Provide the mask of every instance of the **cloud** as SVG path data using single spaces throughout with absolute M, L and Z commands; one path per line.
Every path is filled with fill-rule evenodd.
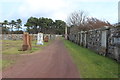
M 110 3 L 114 2 L 114 3 L 116 2 L 117 4 L 118 0 L 0 0 L 0 4 L 1 5 L 4 5 L 3 6 L 1 10 L 1 6 L 0 6 L 0 15 L 2 19 L 13 19 L 20 18 L 24 20 L 24 22 L 30 17 L 32 16 L 37 17 L 47 17 L 51 18 L 55 20 L 56 19 L 61 19 L 65 21 L 69 14 L 74 11 L 81 10 L 87 10 L 89 14 L 90 11 L 90 14 L 95 15 L 96 15 L 96 17 L 100 15 L 99 13 L 100 13 L 99 10 L 95 10 L 99 12 L 95 12 L 95 11 L 90 8 L 93 7 L 97 9 L 98 5 L 100 5 L 102 4 L 96 4 L 97 3 L 106 2 Z M 97 5 L 91 6 L 92 5 L 95 4 Z M 90 3 L 91 5 L 89 5 Z M 107 3 L 106 5 L 108 5 Z M 100 7 L 102 6 L 98 6 Z M 106 16 L 105 14 L 104 16 Z M 11 4 L 13 5 L 10 5 Z M 94 7 L 95 6 L 97 7 Z
M 25 0 L 0 0 L 0 2 L 5 3 L 14 3 L 18 2 L 18 3 Z
M 0 7 L 0 16 L 2 16 L 2 9 Z M 2 21 L 0 18 L 0 23 Z
M 82 2 L 118 2 L 120 0 L 72 0 L 70 1 Z
M 67 9 L 67 11 L 70 10 L 69 7 L 70 4 L 64 0 L 25 0 L 23 4 L 20 6 L 18 10 L 20 16 L 21 14 L 22 17 L 26 17 L 30 16 L 34 15 L 32 16 L 40 14 L 39 16 L 43 16 L 44 15 L 50 17 L 48 16 L 55 17 L 60 17 L 60 14 L 65 16 L 66 12 Z

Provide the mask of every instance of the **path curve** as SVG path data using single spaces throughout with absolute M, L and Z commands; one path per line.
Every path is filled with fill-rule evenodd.
M 12 66 L 8 68 L 3 71 L 3 78 L 79 78 L 79 73 L 77 69 L 75 64 L 73 62 L 70 55 L 69 54 L 69 53 L 64 45 L 63 40 L 62 40 L 59 38 L 57 39 L 51 44 L 47 46 L 42 51 L 38 52 L 35 54 L 29 55 L 25 55 L 17 61 L 17 63 Z

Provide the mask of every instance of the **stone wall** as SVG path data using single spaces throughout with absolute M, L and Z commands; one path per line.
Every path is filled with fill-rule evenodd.
M 0 34 L 0 40 L 22 40 L 23 38 L 23 34 Z M 53 35 L 49 34 L 44 34 L 44 37 L 47 36 L 50 38 L 48 39 L 56 39 L 54 38 L 58 35 L 51 34 Z M 35 40 L 37 40 L 37 34 L 29 34 L 32 35 L 32 39 Z
M 3 40 L 22 40 L 23 38 L 23 34 L 0 34 L 0 39 Z
M 68 39 L 73 42 L 78 44 L 79 45 L 84 46 L 82 47 L 88 48 L 95 51 L 97 53 L 101 55 L 109 57 L 116 60 L 120 62 L 120 27 L 110 27 L 107 26 L 97 29 L 86 31 L 82 31 L 77 33 L 71 34 L 71 32 L 68 36 Z

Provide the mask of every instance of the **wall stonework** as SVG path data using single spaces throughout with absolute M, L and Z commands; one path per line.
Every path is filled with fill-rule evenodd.
M 23 34 L 0 34 L 0 39 L 3 40 L 22 40 L 23 38 Z
M 112 58 L 120 62 L 120 27 L 110 27 L 107 26 L 97 29 L 87 31 L 83 31 L 76 33 L 71 34 L 71 32 L 68 36 L 70 41 L 77 43 L 77 44 L 90 49 L 93 50 L 99 54 L 105 56 Z
M 0 34 L 0 40 L 23 40 L 23 34 Z M 44 34 L 44 37 L 47 36 L 50 38 L 48 39 L 55 39 L 56 35 L 52 34 Z M 37 40 L 37 34 L 29 34 L 32 35 L 32 40 Z

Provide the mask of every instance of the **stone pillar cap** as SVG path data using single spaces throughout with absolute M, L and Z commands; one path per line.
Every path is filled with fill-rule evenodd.
M 108 26 L 107 26 L 103 26 L 107 29 L 111 28 Z
M 81 33 L 84 33 L 84 31 L 81 31 Z

